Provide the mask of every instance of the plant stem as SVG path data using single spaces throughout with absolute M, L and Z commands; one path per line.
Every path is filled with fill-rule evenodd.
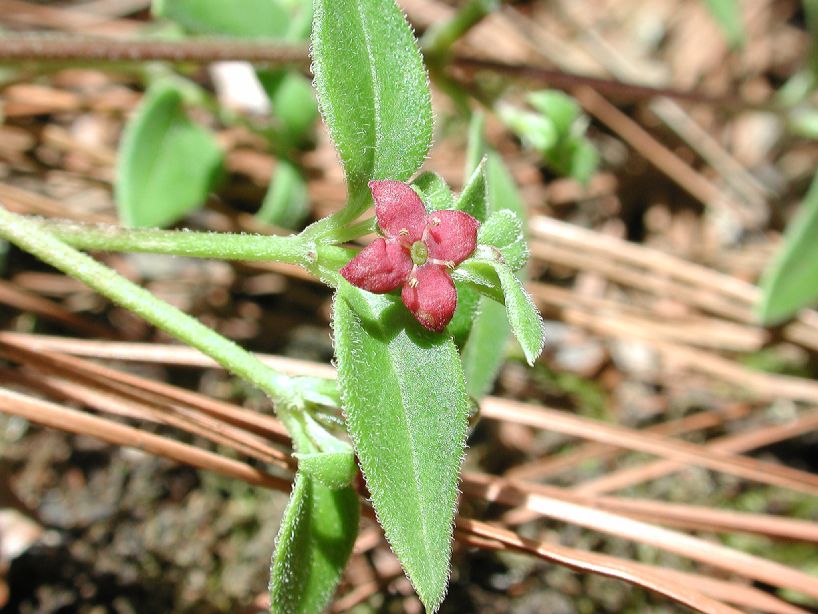
M 290 385 L 290 378 L 270 368 L 253 355 L 188 315 L 159 299 L 143 288 L 131 282 L 87 255 L 78 251 L 47 232 L 43 224 L 13 213 L 0 206 L 0 236 L 63 272 L 83 282 L 101 294 L 185 343 L 200 350 L 236 375 L 254 384 L 268 394 L 275 403 L 297 407 L 303 403 L 295 387 Z
M 29 221 L 43 230 L 74 247 L 87 250 L 102 251 L 155 253 L 181 256 L 227 260 L 259 260 L 283 262 L 308 267 L 311 263 L 310 244 L 299 235 L 282 236 L 148 229 L 127 229 L 114 226 L 85 224 L 61 221 Z
M 452 45 L 485 17 L 498 8 L 499 0 L 469 0 L 457 10 L 450 20 L 432 26 L 421 39 L 421 46 L 427 56 L 443 57 L 449 51 Z

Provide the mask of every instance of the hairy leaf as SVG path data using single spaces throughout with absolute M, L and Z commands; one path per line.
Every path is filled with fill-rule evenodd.
M 300 471 L 332 489 L 339 489 L 350 485 L 355 476 L 357 467 L 351 447 L 348 451 L 338 452 L 298 453 L 294 455 L 298 460 Z
M 531 297 L 526 291 L 521 282 L 507 266 L 497 263 L 495 269 L 500 280 L 505 299 L 506 310 L 511 329 L 521 346 L 529 364 L 533 365 L 543 349 L 545 338 L 545 334 L 543 321 Z
M 449 187 L 441 176 L 436 173 L 426 171 L 419 175 L 412 183 L 412 187 L 418 192 L 428 211 L 434 211 L 454 208 L 454 197 Z
M 480 228 L 478 232 L 478 243 L 492 246 L 499 251 L 505 263 L 514 271 L 522 269 L 528 261 L 529 251 L 523 233 L 522 221 L 514 212 L 504 209 L 493 214 Z
M 471 215 L 482 223 L 486 220 L 488 206 L 487 199 L 487 190 L 485 170 L 486 159 L 484 158 L 478 165 L 472 173 L 459 197 L 455 208 L 463 211 Z
M 124 224 L 133 227 L 161 227 L 170 225 L 204 202 L 221 169 L 223 154 L 213 136 L 205 129 L 191 122 L 185 114 L 179 89 L 169 83 L 160 83 L 151 87 L 125 129 L 116 170 L 116 198 L 120 216 Z
M 761 280 L 762 297 L 758 310 L 759 316 L 765 324 L 777 324 L 789 318 L 802 308 L 810 306 L 818 300 L 818 175 L 816 175 L 798 213 L 788 225 L 783 242 Z
M 505 347 L 511 331 L 503 305 L 483 295 L 480 300 L 468 339 L 463 348 L 462 358 L 468 393 L 478 400 L 489 393 L 505 357 Z M 513 179 L 497 153 L 489 152 L 485 166 L 488 210 L 492 212 L 507 210 L 513 212 L 525 227 L 525 210 Z M 484 152 L 485 145 L 482 133 L 482 116 L 476 115 L 470 135 L 469 151 Z M 471 158 L 476 158 L 477 154 L 473 153 Z
M 318 614 L 324 611 L 343 572 L 357 536 L 360 508 L 358 494 L 350 487 L 334 490 L 302 472 L 297 472 L 291 496 L 282 520 L 272 560 L 270 582 L 271 614 Z
M 314 19 L 312 37 L 312 51 L 314 82 L 321 111 L 345 168 L 351 201 L 357 214 L 366 206 L 366 183 L 372 179 L 388 179 L 407 180 L 422 164 L 430 147 L 432 134 L 432 110 L 427 74 L 412 32 L 403 14 L 393 0 L 314 0 Z
M 378 518 L 391 545 L 427 609 L 435 610 L 443 598 L 448 576 L 458 477 L 465 444 L 469 406 L 459 356 L 451 339 L 422 328 L 398 300 L 388 295 L 374 295 L 342 282 L 336 297 L 334 307 L 334 328 L 339 381 L 349 428 Z

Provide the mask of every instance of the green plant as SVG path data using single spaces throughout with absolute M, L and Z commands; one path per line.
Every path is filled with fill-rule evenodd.
M 313 68 L 318 102 L 344 167 L 348 188 L 347 204 L 340 212 L 311 224 L 300 234 L 284 237 L 181 232 L 145 228 L 129 230 L 35 221 L 0 208 L 0 235 L 208 355 L 269 395 L 293 440 L 299 467 L 273 555 L 270 586 L 273 612 L 318 612 L 324 607 L 340 577 L 356 537 L 360 500 L 354 485 L 356 454 L 376 513 L 390 543 L 427 609 L 436 610 L 446 593 L 459 474 L 473 397 L 487 393 L 503 355 L 497 351 L 512 330 L 531 364 L 544 344 L 543 323 L 518 276 L 528 257 L 518 195 L 498 156 L 486 150 L 476 123 L 465 189 L 457 198 L 441 178 L 425 172 L 408 185 L 427 157 L 432 137 L 432 112 L 428 79 L 417 44 L 401 10 L 390 0 L 316 0 L 312 33 Z M 292 378 L 272 370 L 245 350 L 76 249 L 154 252 L 208 258 L 270 260 L 299 265 L 335 289 L 333 324 L 338 383 L 312 378 Z M 133 226 L 161 226 L 177 220 L 204 197 L 219 169 L 219 154 L 209 134 L 192 122 L 182 108 L 187 94 L 195 101 L 199 91 L 175 79 L 154 85 L 129 128 L 124 142 L 118 193 L 123 218 Z M 387 203 L 376 193 L 378 221 L 390 244 L 401 253 L 398 266 L 417 267 L 417 273 L 402 270 L 389 287 L 371 285 L 367 270 L 357 277 L 348 268 L 355 251 L 344 245 L 373 231 L 373 219 L 358 220 L 371 207 L 370 186 L 388 185 L 400 194 Z M 204 29 L 224 11 L 218 5 L 166 1 L 154 8 L 193 30 Z M 352 444 L 320 420 L 322 406 L 342 406 Z M 414 237 L 410 218 L 393 213 L 410 198 L 416 218 L 425 220 Z M 178 175 L 189 164 L 196 181 L 184 182 Z M 430 295 L 423 294 L 427 274 L 437 279 Z M 149 152 L 162 150 L 161 169 L 152 163 Z M 389 291 L 404 284 L 404 304 Z M 443 308 L 436 304 L 440 287 L 447 297 Z M 414 242 L 399 245 L 405 230 Z M 251 27 L 240 20 L 229 28 Z M 376 295 L 347 282 L 382 292 Z

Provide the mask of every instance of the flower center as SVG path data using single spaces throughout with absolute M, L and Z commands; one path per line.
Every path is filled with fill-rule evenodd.
M 415 266 L 420 266 L 426 263 L 429 254 L 427 245 L 422 241 L 415 241 L 410 248 L 410 256 Z

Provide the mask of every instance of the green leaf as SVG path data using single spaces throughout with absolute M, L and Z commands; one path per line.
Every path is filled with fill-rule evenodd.
M 436 173 L 426 171 L 421 174 L 412 182 L 412 186 L 421 198 L 425 205 L 428 211 L 434 211 L 454 208 L 454 197 L 448 185 L 442 177 Z
M 507 319 L 504 305 L 483 295 L 480 300 L 468 339 L 463 347 L 462 360 L 469 395 L 477 399 L 481 398 L 490 391 L 505 358 L 505 349 L 511 329 Z M 489 151 L 486 162 L 486 179 L 489 211 L 493 212 L 512 211 L 525 228 L 525 208 L 513 179 L 497 153 Z M 480 147 L 485 147 L 481 134 L 471 134 L 470 143 L 476 140 L 480 143 Z
M 446 327 L 446 331 L 451 335 L 458 346 L 462 346 L 466 342 L 479 306 L 483 296 L 468 285 L 459 282 L 455 282 L 457 294 L 457 304 L 456 309 L 451 321 Z
M 497 107 L 499 117 L 523 142 L 527 146 L 541 154 L 545 153 L 557 144 L 559 135 L 553 122 L 547 117 L 541 114 L 522 109 L 514 106 L 504 104 Z
M 492 246 L 499 251 L 505 264 L 514 271 L 522 269 L 527 263 L 529 256 L 529 250 L 523 234 L 522 222 L 517 215 L 508 209 L 504 209 L 493 214 L 480 228 L 478 232 L 478 243 Z
M 339 452 L 297 453 L 293 455 L 298 459 L 298 470 L 332 489 L 339 489 L 350 485 L 356 474 L 357 467 L 351 447 L 348 451 Z
M 471 116 L 468 128 L 468 136 L 464 174 L 464 179 L 468 179 L 486 155 L 488 150 L 488 146 L 486 142 L 484 133 L 485 125 L 485 115 L 480 111 L 474 111 Z
M 357 494 L 350 486 L 336 491 L 301 472 L 297 472 L 293 490 L 280 527 L 272 560 L 270 582 L 271 614 L 318 614 L 324 611 L 343 572 L 357 536 L 360 506 Z
M 196 34 L 220 34 L 248 38 L 283 38 L 287 32 L 291 17 L 282 5 L 274 0 L 232 0 L 228 2 L 221 0 L 153 0 L 152 11 L 155 16 L 171 19 L 187 31 Z
M 501 283 L 494 265 L 499 263 L 496 259 L 496 255 L 489 252 L 485 252 L 472 257 L 461 263 L 451 274 L 453 281 L 469 284 L 475 290 L 494 301 L 504 304 L 505 300 Z
M 521 346 L 527 361 L 532 366 L 542 351 L 545 341 L 545 334 L 543 321 L 531 297 L 524 288 L 521 281 L 514 274 L 510 268 L 497 262 L 494 266 L 499 278 L 505 298 L 506 310 L 511 329 Z
M 769 325 L 785 321 L 801 309 L 813 305 L 818 299 L 818 175 L 816 175 L 798 213 L 788 225 L 781 246 L 763 275 L 760 283 L 762 295 L 758 311 L 759 316 L 764 324 Z
M 599 153 L 592 143 L 585 138 L 579 138 L 573 142 L 570 152 L 571 157 L 569 173 L 571 177 L 583 184 L 587 185 L 593 175 L 596 171 L 599 164 Z
M 290 229 L 296 229 L 305 219 L 309 213 L 309 203 L 306 183 L 297 166 L 290 162 L 282 159 L 278 163 L 263 203 L 256 216 L 261 221 Z
M 515 213 L 522 220 L 524 232 L 526 228 L 526 209 L 513 178 L 498 153 L 491 151 L 487 157 L 486 172 L 490 213 L 506 209 Z
M 745 43 L 745 33 L 741 11 L 741 4 L 736 0 L 703 0 L 712 16 L 723 32 L 731 48 L 741 48 Z
M 125 128 L 116 169 L 116 198 L 120 216 L 124 224 L 133 227 L 162 227 L 170 225 L 204 202 L 221 169 L 223 154 L 214 137 L 205 129 L 191 122 L 184 112 L 181 93 L 176 86 L 169 83 L 158 83 L 149 89 L 138 109 Z
M 478 400 L 489 393 L 505 358 L 505 349 L 511 329 L 507 319 L 504 305 L 486 297 L 481 297 L 476 315 L 473 321 L 470 333 L 462 352 L 462 359 L 468 394 Z
M 349 185 L 350 201 L 355 203 L 349 215 L 360 213 L 369 204 L 366 187 L 370 179 L 387 179 L 406 180 L 420 168 L 428 152 L 432 136 L 432 108 L 427 74 L 413 34 L 402 12 L 392 0 L 314 0 L 314 19 L 312 37 L 312 51 L 314 82 L 322 114 L 340 155 Z
M 487 213 L 487 192 L 485 168 L 486 160 L 484 158 L 473 171 L 457 201 L 455 208 L 463 211 L 471 215 L 479 221 L 484 223 Z
M 344 282 L 340 286 L 334 303 L 334 328 L 338 376 L 348 425 L 378 518 L 393 549 L 427 609 L 433 612 L 442 600 L 447 585 L 458 478 L 465 445 L 469 407 L 459 356 L 451 338 L 422 329 L 396 297 L 367 293 Z
M 558 134 L 562 136 L 570 134 L 574 123 L 581 116 L 581 108 L 574 98 L 558 90 L 544 90 L 530 93 L 526 98 L 529 104 L 551 120 Z
M 310 82 L 301 74 L 294 72 L 282 70 L 258 70 L 257 74 L 259 81 L 267 94 L 271 104 L 272 111 L 278 121 L 277 126 L 282 136 L 293 146 L 300 146 L 308 142 L 319 113 L 316 99 Z

